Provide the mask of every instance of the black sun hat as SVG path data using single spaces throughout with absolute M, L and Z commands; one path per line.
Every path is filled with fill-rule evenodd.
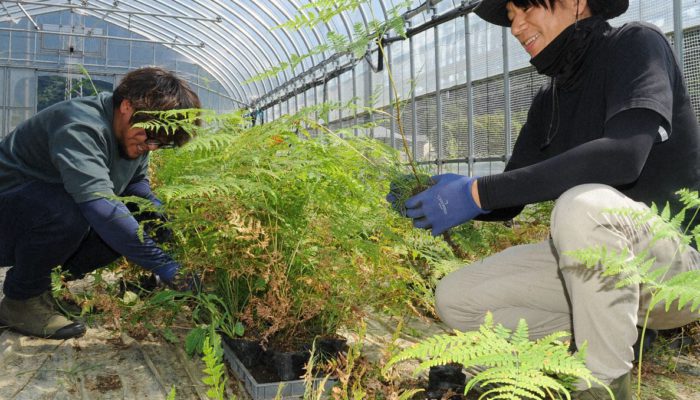
M 511 23 L 507 16 L 506 4 L 511 0 L 482 0 L 480 4 L 473 11 L 485 21 L 498 25 L 506 27 L 510 27 Z M 618 16 L 625 12 L 629 5 L 629 0 L 603 0 L 601 2 L 603 10 L 597 14 L 606 19 L 610 19 Z

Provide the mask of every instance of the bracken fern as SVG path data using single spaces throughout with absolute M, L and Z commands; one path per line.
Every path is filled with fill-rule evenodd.
M 464 394 L 479 386 L 483 392 L 480 398 L 491 399 L 543 399 L 570 398 L 568 382 L 575 378 L 583 380 L 590 385 L 594 383 L 601 384 L 585 366 L 585 347 L 573 355 L 569 353 L 569 345 L 561 340 L 570 335 L 565 332 L 556 332 L 535 341 L 530 341 L 528 328 L 525 320 L 520 320 L 516 330 L 512 331 L 499 324 L 494 326 L 493 316 L 489 313 L 479 331 L 465 332 L 456 331 L 452 334 L 436 335 L 400 352 L 389 361 L 385 368 L 389 368 L 396 363 L 411 359 L 421 359 L 416 373 L 434 366 L 458 363 L 466 367 L 477 367 L 485 369 L 467 382 Z

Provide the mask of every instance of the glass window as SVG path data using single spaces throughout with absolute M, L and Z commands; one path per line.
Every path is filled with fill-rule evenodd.
M 109 66 L 122 66 L 127 67 L 130 63 L 130 46 L 128 41 L 120 40 L 109 40 L 107 44 L 106 52 L 107 64 Z
M 158 65 L 169 70 L 175 70 L 177 66 L 176 59 L 179 57 L 177 53 L 166 47 L 162 45 L 155 45 L 155 59 L 156 65 Z
M 11 58 L 19 60 L 28 60 L 30 56 L 30 51 L 33 51 L 33 34 L 25 32 L 11 32 Z
M 42 75 L 37 77 L 37 111 L 40 111 L 49 106 L 58 102 L 63 101 L 66 97 L 66 81 L 65 77 L 57 75 Z
M 132 42 L 131 57 L 131 66 L 136 68 L 146 65 L 152 65 L 154 62 L 154 44 L 150 43 L 138 42 Z
M 10 85 L 10 105 L 14 107 L 30 107 L 33 109 L 35 105 L 35 97 L 36 91 L 35 87 L 36 83 L 35 71 L 30 69 L 10 69 L 10 77 L 9 81 Z
M 10 32 L 0 32 L 0 59 L 6 60 L 9 59 L 9 55 L 10 49 L 9 45 L 10 43 Z M 1 24 L 0 26 L 4 26 L 6 24 Z

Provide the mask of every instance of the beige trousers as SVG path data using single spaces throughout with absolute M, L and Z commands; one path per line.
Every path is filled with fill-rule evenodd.
M 536 339 L 556 331 L 571 331 L 578 348 L 588 341 L 587 365 L 596 377 L 606 383 L 628 372 L 632 368 L 633 352 L 632 347 L 637 338 L 637 325 L 641 325 L 650 299 L 649 293 L 637 285 L 616 289 L 614 277 L 602 278 L 600 268 L 590 270 L 568 255 L 568 251 L 603 246 L 616 252 L 625 247 L 635 255 L 646 249 L 655 260 L 654 268 L 671 265 L 667 278 L 681 272 L 696 269 L 700 266 L 700 256 L 694 248 L 680 249 L 680 244 L 673 240 L 662 240 L 651 243 L 651 234 L 634 228 L 629 220 L 608 210 L 625 208 L 646 209 L 646 205 L 632 200 L 611 187 L 597 184 L 587 184 L 571 188 L 557 200 L 551 218 L 551 240 L 529 245 L 515 246 L 450 274 L 440 281 L 436 290 L 436 306 L 443 321 L 452 328 L 466 331 L 477 330 L 490 310 L 495 322 L 513 330 L 520 319 L 525 319 L 529 326 L 531 338 Z M 700 315 L 686 310 L 678 311 L 675 303 L 667 313 L 662 303 L 652 311 L 648 328 L 660 329 L 679 327 L 698 319 Z

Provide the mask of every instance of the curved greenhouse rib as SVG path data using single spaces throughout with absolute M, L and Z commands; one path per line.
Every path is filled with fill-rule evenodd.
M 237 78 L 244 75 L 246 63 L 240 60 L 236 54 L 229 55 L 212 45 L 210 41 L 210 45 L 203 48 L 182 48 L 172 49 L 180 53 L 188 55 L 192 60 L 215 59 L 223 60 L 230 56 L 236 59 L 241 66 L 241 70 L 233 63 L 220 64 L 224 74 L 212 72 L 213 63 L 207 68 L 205 63 L 199 64 L 202 68 L 210 73 L 218 79 L 225 76 L 227 78 L 220 82 L 231 90 L 235 86 L 240 88 L 239 96 L 244 96 L 239 100 L 247 105 L 249 98 L 245 95 L 246 91 L 243 86 L 242 81 Z M 173 34 L 176 32 L 159 24 L 152 26 L 150 31 L 144 31 L 140 29 L 135 29 L 133 25 L 128 22 L 121 21 L 119 16 L 115 16 L 118 18 L 110 17 L 104 19 L 130 31 L 145 37 L 154 36 L 157 38 L 158 36 L 169 37 L 162 32 Z M 214 42 L 218 41 L 208 35 L 204 35 L 210 38 Z M 257 93 L 261 93 L 257 86 L 255 88 Z M 234 85 L 233 82 L 238 82 L 238 85 Z M 220 45 L 222 49 L 225 46 Z
M 218 1 L 215 2 L 237 19 L 243 22 L 252 29 L 265 41 L 266 36 L 261 33 L 253 26 L 245 16 L 235 12 L 228 6 Z M 263 70 L 282 64 L 283 61 L 277 51 L 271 51 L 277 61 L 276 64 L 270 61 L 267 66 L 262 66 L 262 69 L 257 71 L 254 70 L 248 71 L 247 79 L 252 78 L 256 72 L 260 73 Z M 284 44 L 276 34 L 270 33 L 270 34 L 278 45 L 284 52 L 287 59 L 291 59 L 291 54 Z M 264 23 L 256 13 L 239 4 L 237 5 L 241 7 L 257 22 L 264 26 Z M 274 18 L 266 9 L 263 13 L 274 21 L 276 20 Z M 269 78 L 262 80 L 268 82 L 270 88 L 273 87 L 272 83 Z M 294 41 L 285 33 L 290 43 L 295 46 Z M 281 82 L 278 75 L 274 77 L 278 84 Z M 285 79 L 288 79 L 286 70 L 282 71 Z M 258 46 L 261 52 L 265 52 L 262 47 Z M 229 18 L 223 17 L 227 20 Z M 264 95 L 264 93 L 259 96 L 258 97 Z M 269 44 L 267 47 L 270 48 Z
M 305 58 L 294 68 L 288 68 L 275 75 L 250 83 L 243 83 L 257 74 L 288 62 L 296 55 L 310 54 L 314 48 L 327 42 L 326 32 L 344 33 L 350 41 L 354 39 L 354 25 L 361 22 L 367 28 L 370 19 L 388 18 L 387 12 L 398 0 L 370 0 L 355 10 L 339 12 L 328 21 L 292 32 L 281 28 L 279 33 L 270 28 L 294 19 L 297 10 L 309 4 L 314 5 L 304 12 L 320 12 L 311 0 L 236 0 L 121 0 L 117 2 L 110 0 L 89 0 L 74 4 L 65 0 L 28 0 L 22 1 L 2 2 L 0 21 L 25 20 L 25 12 L 30 16 L 69 10 L 80 15 L 87 15 L 115 25 L 156 42 L 171 42 L 161 44 L 190 59 L 220 83 L 223 89 L 232 100 L 248 104 L 269 94 L 273 99 L 286 90 L 285 85 L 298 85 L 307 74 L 325 73 L 320 69 L 327 60 L 335 56 L 331 50 Z M 412 4 L 436 3 L 440 0 L 414 0 Z M 204 43 L 204 47 L 196 47 L 196 43 Z M 184 41 L 181 46 L 176 45 L 178 40 Z
M 283 32 L 293 46 L 297 55 L 307 54 L 310 53 L 313 48 L 306 35 L 299 31 L 296 32 L 300 36 L 306 47 L 306 52 L 302 53 L 296 45 L 296 41 L 292 39 L 289 33 L 286 29 L 278 29 Z M 280 14 L 289 20 L 293 19 L 283 6 L 281 6 L 277 0 L 271 0 L 270 2 Z M 264 10 L 264 11 L 277 26 L 287 21 L 281 21 L 276 18 L 274 13 L 269 12 L 263 5 L 258 5 L 258 7 Z M 301 61 L 302 72 L 307 70 L 306 64 L 310 62 L 311 66 L 315 65 L 314 56 L 311 56 L 309 61 Z M 321 43 L 321 39 L 315 28 L 311 30 L 316 38 L 318 43 Z M 279 87 L 292 79 L 285 74 L 285 82 L 277 82 L 277 87 Z M 267 28 L 272 32 L 272 26 Z M 288 59 L 291 59 L 290 54 Z
M 245 54 L 250 53 L 251 57 L 255 59 L 261 67 L 264 64 L 254 50 L 249 47 L 246 41 L 229 42 L 227 38 L 219 32 L 218 25 L 211 29 L 199 29 L 191 21 L 177 21 L 182 25 L 193 29 L 194 32 L 198 32 L 209 38 L 210 49 L 215 52 L 214 57 L 204 57 L 200 54 L 195 60 L 206 59 L 208 62 L 200 64 L 202 68 L 215 75 L 211 69 L 215 65 L 227 70 L 226 64 L 222 61 L 232 58 L 236 60 L 242 67 L 242 71 L 236 68 L 237 75 L 228 70 L 226 76 L 228 81 L 233 80 L 238 82 L 238 85 L 244 93 L 250 93 L 241 101 L 248 104 L 254 95 L 244 88 L 242 77 L 246 76 L 250 70 L 254 70 L 253 65 L 244 61 L 251 59 L 245 57 Z M 259 97 L 269 89 L 265 88 L 264 82 L 254 84 L 255 91 L 255 95 Z M 254 42 L 247 31 L 236 26 L 236 30 L 240 32 L 248 38 L 250 42 Z M 157 25 L 162 29 L 174 33 L 167 25 L 161 23 Z M 149 32 L 142 32 L 132 26 L 131 30 L 147 37 Z M 208 49 L 191 50 L 194 53 L 206 53 Z M 238 43 L 247 49 L 247 53 L 238 48 Z M 147 4 L 139 0 L 132 0 L 138 3 Z M 262 86 L 262 91 L 258 89 L 258 85 Z M 231 51 L 230 47 L 234 47 L 235 51 Z M 217 33 L 219 37 L 213 36 Z M 173 1 L 180 3 L 178 0 Z M 244 55 L 243 59 L 239 58 Z M 267 61 L 271 62 L 268 57 Z M 217 44 L 218 48 L 213 44 Z
M 222 85 L 233 99 L 237 98 L 248 105 L 250 96 L 245 95 L 246 91 L 240 81 L 236 84 L 237 78 L 242 76 L 249 71 L 237 56 L 233 57 L 242 65 L 241 70 L 231 62 L 220 64 L 225 71 L 217 71 L 205 66 L 212 65 L 200 61 L 208 59 L 225 60 L 227 56 L 210 46 L 210 50 L 193 47 L 188 48 L 175 46 L 170 48 L 177 52 L 186 56 L 194 61 L 199 63 L 202 68 L 212 74 Z M 150 18 L 140 15 L 130 18 L 128 13 L 133 10 L 121 8 L 110 13 L 99 14 L 95 11 L 85 10 L 82 14 L 98 18 L 149 39 L 160 40 L 169 40 L 173 37 L 180 37 L 186 40 L 189 39 L 188 32 L 181 29 L 177 30 L 167 29 L 163 26 L 172 26 L 172 24 L 165 24 L 155 17 Z M 28 4 L 27 10 L 33 15 L 40 15 L 67 10 L 60 5 L 34 6 L 30 8 Z M 158 22 L 153 24 L 152 28 L 160 28 L 160 32 L 146 32 L 135 28 L 132 22 L 140 18 L 147 22 Z M 210 30 L 207 26 L 202 25 L 201 27 L 193 26 L 195 31 Z M 260 90 L 256 89 L 257 94 L 263 94 L 267 89 Z M 128 40 L 130 38 L 116 37 L 112 40 L 124 39 Z M 8 6 L 8 10 L 12 16 L 12 8 Z M 98 4 L 97 0 L 92 4 Z M 18 18 L 23 17 L 18 14 Z

